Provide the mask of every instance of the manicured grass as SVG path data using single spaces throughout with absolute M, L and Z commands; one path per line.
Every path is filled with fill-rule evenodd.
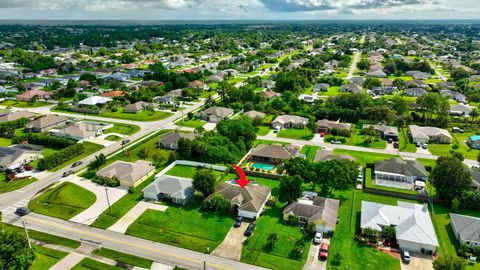
M 269 127 L 265 126 L 257 126 L 256 129 L 256 134 L 259 136 L 264 136 L 268 134 L 271 130 Z
M 153 262 L 154 261 L 143 258 L 128 254 L 105 248 L 100 248 L 102 249 L 96 249 L 91 253 L 93 254 L 104 257 L 112 259 L 116 261 L 120 262 L 134 266 L 150 269 L 151 266 Z
M 340 86 L 330 86 L 327 91 L 322 91 L 317 94 L 320 96 L 336 96 L 340 94 L 339 90 L 340 88 Z
M 373 170 L 370 168 L 366 168 L 365 171 L 365 183 L 366 187 L 370 188 L 374 188 L 376 189 L 389 191 L 394 192 L 409 194 L 415 195 L 419 194 L 414 190 L 400 189 L 396 188 L 383 186 L 377 185 L 374 184 L 373 177 L 374 179 Z
M 122 270 L 123 268 L 118 267 L 99 262 L 89 258 L 83 258 L 78 264 L 74 266 L 71 270 Z
M 73 240 L 53 235 L 29 229 L 28 232 L 30 238 L 38 240 L 47 243 L 52 244 L 59 245 L 75 249 L 79 247 L 81 242 Z M 2 224 L 4 230 L 7 231 L 14 231 L 20 234 L 24 235 L 25 233 L 23 227 L 18 227 L 8 224 Z
M 139 131 L 140 129 L 140 127 L 135 125 L 131 125 L 114 123 L 114 126 L 111 128 L 107 129 L 102 133 L 106 134 L 111 133 L 115 133 L 129 135 L 133 134 Z
M 480 150 L 470 148 L 468 144 L 467 143 L 468 137 L 472 136 L 477 134 L 475 133 L 479 131 L 467 131 L 467 130 L 463 133 L 451 133 L 454 139 L 454 144 L 458 144 L 459 148 L 457 150 L 463 153 L 466 159 L 471 159 L 476 160 L 478 155 L 480 152 Z
M 12 143 L 11 139 L 5 138 L 0 138 L 0 146 L 10 146 Z
M 286 142 L 275 141 L 265 140 L 258 140 L 258 139 L 254 141 L 253 145 L 256 146 L 260 144 L 265 144 L 270 145 L 275 144 L 279 144 L 285 146 L 290 144 Z
M 200 252 L 212 251 L 221 243 L 231 227 L 233 223 L 233 216 L 209 212 L 200 211 L 201 197 L 194 197 L 186 206 L 179 207 L 170 203 L 167 210 L 163 212 L 152 210 L 147 210 L 128 228 L 126 233 L 130 235 L 184 248 Z
M 421 162 L 425 165 L 423 166 L 430 166 L 432 168 L 436 165 L 436 161 L 435 159 L 431 159 L 417 158 L 416 160 Z
M 154 175 L 143 182 L 135 188 L 131 189 L 131 192 L 127 193 L 120 199 L 111 206 L 111 212 L 107 209 L 97 218 L 91 226 L 103 229 L 107 229 L 118 221 L 122 217 L 139 202 L 143 199 L 143 194 L 142 190 L 154 180 Z
M 311 161 L 313 161 L 314 157 L 315 157 L 316 153 L 322 147 L 318 146 L 304 145 L 306 146 L 303 146 L 300 152 L 303 154 L 305 154 L 307 159 Z
M 63 168 L 92 154 L 105 147 L 103 145 L 97 144 L 90 142 L 86 141 L 88 142 L 83 142 L 83 143 L 85 150 L 83 153 L 71 159 L 52 169 L 48 171 L 50 171 L 54 172 L 59 170 Z
M 5 100 L 0 102 L 0 105 L 4 106 L 8 106 L 22 108 L 34 108 L 41 107 L 49 105 L 53 104 L 52 103 L 41 101 L 37 101 L 33 103 L 26 102 L 13 100 Z
M 34 212 L 67 220 L 75 216 L 89 207 L 97 200 L 95 194 L 75 184 L 69 182 L 65 182 L 54 188 L 48 190 L 39 196 L 33 199 L 29 203 L 29 208 Z
M 105 140 L 114 141 L 118 141 L 122 139 L 121 137 L 114 135 L 110 135 L 106 137 L 105 136 Z
M 277 135 L 277 137 L 284 138 L 294 139 L 301 140 L 310 140 L 313 138 L 313 134 L 311 130 L 307 128 L 301 129 L 289 128 L 291 129 L 282 129 Z
M 180 177 L 189 178 L 193 178 L 198 168 L 193 166 L 183 165 L 176 165 L 168 171 L 165 173 L 168 175 L 176 176 Z M 214 170 L 211 170 L 217 179 L 220 175 L 221 177 L 222 172 Z
M 35 178 L 21 179 L 19 180 L 7 181 L 4 173 L 0 173 L 0 194 L 16 190 L 28 185 L 36 181 L 38 180 Z
M 407 129 L 404 128 L 400 130 L 399 142 L 399 151 L 404 152 L 410 152 L 414 153 L 418 150 L 417 149 L 416 145 L 412 142 L 411 141 L 408 135 Z
M 429 144 L 428 145 L 428 149 L 432 155 L 442 156 L 446 156 L 450 155 L 450 151 L 453 150 L 450 144 L 437 144 L 431 143 Z
M 311 237 L 304 235 L 299 227 L 286 224 L 282 220 L 282 209 L 278 207 L 267 208 L 260 218 L 256 222 L 256 229 L 254 234 L 250 236 L 243 248 L 242 253 L 241 261 L 248 263 L 253 264 L 272 269 L 301 269 L 307 258 L 311 241 Z M 304 239 L 306 244 L 301 258 L 297 260 L 290 255 L 294 247 L 296 240 Z M 266 247 L 267 239 L 271 232 L 276 232 L 278 236 L 278 240 L 272 250 Z
M 365 142 L 366 136 L 360 134 L 361 130 L 361 126 L 357 128 L 352 128 L 352 132 L 350 137 L 335 136 L 328 134 L 330 135 L 325 136 L 325 142 L 329 142 L 333 140 L 344 140 L 346 141 L 342 144 L 348 145 L 364 147 L 379 149 L 385 149 L 386 145 L 385 141 L 378 137 L 374 137 L 373 136 L 372 141 L 369 145 Z
M 174 123 L 177 124 L 175 125 L 189 127 L 194 128 L 201 127 L 205 125 L 206 123 L 205 121 L 197 119 L 182 119 L 184 120 L 180 120 Z
M 367 153 L 363 152 L 346 150 L 340 149 L 335 149 L 334 152 L 336 154 L 347 154 L 353 156 L 356 160 L 358 162 L 362 165 L 364 165 L 368 163 L 372 163 L 376 160 L 383 160 L 393 158 L 398 156 L 376 153 Z
M 29 270 L 43 270 L 48 269 L 54 265 L 66 256 L 67 256 L 68 253 L 36 245 L 34 245 L 34 246 L 36 252 L 36 256 L 35 260 L 31 266 L 30 266 Z
M 136 114 L 132 113 L 124 113 L 123 108 L 119 108 L 116 112 L 109 111 L 101 114 L 88 114 L 75 112 L 68 110 L 61 110 L 56 107 L 51 109 L 51 111 L 56 112 L 61 112 L 73 114 L 90 115 L 99 117 L 114 118 L 127 120 L 138 121 L 156 121 L 164 119 L 172 115 L 172 114 L 167 112 L 161 111 L 142 111 Z
M 341 200 L 340 207 L 338 213 L 339 222 L 330 243 L 329 255 L 333 257 L 334 254 L 338 253 L 342 255 L 340 262 L 334 265 L 334 260 L 327 260 L 327 269 L 393 269 L 400 269 L 400 262 L 389 255 L 376 250 L 370 246 L 364 245 L 354 241 L 354 236 L 356 232 L 360 230 L 359 226 L 361 213 L 361 203 L 363 200 L 385 204 L 396 205 L 398 199 L 396 198 L 369 194 L 358 191 L 344 191 L 334 193 L 336 198 Z

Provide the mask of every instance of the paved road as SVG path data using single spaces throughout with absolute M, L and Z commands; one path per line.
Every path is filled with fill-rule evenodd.
M 236 269 L 249 270 L 259 270 L 263 268 L 219 257 L 163 244 L 130 236 L 115 232 L 94 228 L 84 225 L 41 215 L 33 213 L 31 213 L 25 217 L 27 228 L 68 238 L 76 240 L 87 239 L 93 241 L 100 242 L 102 247 L 113 249 L 118 251 L 161 262 L 189 269 L 204 269 L 204 262 L 207 269 L 213 269 L 232 270 Z M 21 226 L 21 220 L 17 217 L 9 215 L 4 220 L 17 226 Z
M 354 73 L 356 69 L 356 67 L 361 55 L 361 48 L 359 48 L 357 52 L 355 52 L 354 58 L 350 67 L 347 77 L 347 79 L 351 79 L 352 78 Z M 364 44 L 363 43 L 365 39 L 365 36 L 364 35 L 361 37 L 360 44 Z
M 441 80 L 446 81 L 449 79 L 439 71 L 440 70 L 434 69 L 436 74 Z

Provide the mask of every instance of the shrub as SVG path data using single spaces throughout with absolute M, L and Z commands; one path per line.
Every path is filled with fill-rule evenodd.
M 291 252 L 291 256 L 294 258 L 298 259 L 302 255 L 305 245 L 305 241 L 302 239 L 300 239 L 296 241 L 293 249 Z
M 28 133 L 21 136 L 14 137 L 12 140 L 13 145 L 14 144 L 18 144 L 27 141 L 31 144 L 33 144 L 51 147 L 56 148 L 65 148 L 69 146 L 71 146 L 77 143 L 77 142 L 71 139 L 54 136 L 40 133 Z
M 46 170 L 51 169 L 67 161 L 72 158 L 81 154 L 84 152 L 84 148 L 83 144 L 74 144 L 63 149 L 49 156 L 43 158 L 38 161 L 38 166 L 36 167 L 40 170 Z

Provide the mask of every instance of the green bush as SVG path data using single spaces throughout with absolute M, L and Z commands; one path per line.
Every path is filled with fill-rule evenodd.
M 51 169 L 65 162 L 72 158 L 81 154 L 85 151 L 83 144 L 76 144 L 69 146 L 49 156 L 43 158 L 38 161 L 37 169 L 42 170 L 46 170 Z

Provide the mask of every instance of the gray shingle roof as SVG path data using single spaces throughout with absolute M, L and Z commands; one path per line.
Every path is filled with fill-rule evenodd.
M 427 177 L 427 173 L 424 166 L 421 162 L 417 161 L 407 160 L 403 160 L 399 158 L 393 158 L 388 160 L 382 161 L 375 161 L 374 168 L 375 171 L 379 171 L 398 174 L 408 176 Z
M 333 228 L 336 226 L 337 219 L 338 215 L 338 210 L 340 202 L 339 200 L 320 197 L 316 196 L 314 200 L 312 205 L 295 202 L 290 204 L 283 210 L 283 214 L 290 213 L 294 215 L 308 218 L 308 222 L 312 222 L 320 219 L 324 220 L 327 224 Z
M 480 242 L 480 218 L 450 213 L 451 223 L 455 227 L 461 238 L 465 241 Z
M 142 190 L 144 192 L 169 195 L 170 198 L 185 199 L 191 196 L 194 192 L 193 183 L 192 179 L 180 177 L 166 175 L 162 175 L 156 178 L 153 183 L 152 183 Z
M 292 156 L 290 152 L 284 147 L 281 145 L 276 144 L 268 145 L 260 144 L 262 145 L 258 145 L 252 152 L 251 155 L 254 156 L 264 157 L 271 158 L 275 158 L 285 160 L 290 159 Z

